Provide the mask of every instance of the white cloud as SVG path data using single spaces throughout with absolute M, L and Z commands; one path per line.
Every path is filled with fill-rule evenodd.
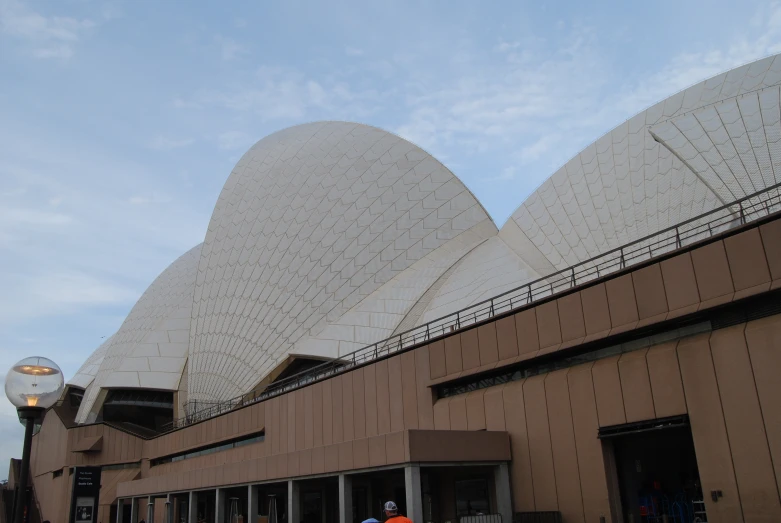
M 0 227 L 5 227 L 9 228 L 21 225 L 46 226 L 59 226 L 67 224 L 73 221 L 72 216 L 65 214 L 26 208 L 20 208 L 6 207 L 0 209 Z
M 505 52 L 510 51 L 516 49 L 521 46 L 520 42 L 502 42 L 493 49 L 498 52 Z
M 128 198 L 128 202 L 132 205 L 138 205 L 159 204 L 170 203 L 173 199 L 169 197 L 158 193 L 151 193 L 153 194 L 142 196 L 139 195 Z
M 182 100 L 177 104 L 181 107 L 213 107 L 230 110 L 245 115 L 251 112 L 260 117 L 261 121 L 282 120 L 299 120 L 313 112 L 320 111 L 337 114 L 340 119 L 346 119 L 346 111 L 355 117 L 370 114 L 382 100 L 382 95 L 371 89 L 353 90 L 347 82 L 332 76 L 321 80 L 312 78 L 292 68 L 263 66 L 254 73 L 250 80 L 237 83 L 223 90 L 204 90 L 197 92 L 191 100 Z
M 93 20 L 62 16 L 46 16 L 29 8 L 29 4 L 14 0 L 0 0 L 0 32 L 20 40 L 29 45 L 33 56 L 43 59 L 55 58 L 60 59 L 66 59 L 72 57 L 74 50 L 74 46 L 86 32 L 93 28 L 96 24 Z
M 365 52 L 361 49 L 353 47 L 347 46 L 345 49 L 345 54 L 349 56 L 363 56 Z
M 221 58 L 226 61 L 234 60 L 247 53 L 248 53 L 247 48 L 233 39 L 217 35 L 214 40 L 220 48 Z
M 5 292 L 7 296 L 14 296 L 13 300 L 8 299 L 0 302 L 0 324 L 8 325 L 34 318 L 65 314 L 70 314 L 94 307 L 104 307 L 113 305 L 132 304 L 140 295 L 136 289 L 119 284 L 108 279 L 99 278 L 88 274 L 74 271 L 67 272 L 47 272 L 35 275 L 23 274 L 15 274 L 6 285 Z
M 563 161 L 625 119 L 677 91 L 737 65 L 781 51 L 781 6 L 775 4 L 766 9 L 757 26 L 746 31 L 744 35 L 707 50 L 676 55 L 661 68 L 628 82 L 602 50 L 600 35 L 589 27 L 576 26 L 563 36 L 564 42 L 554 51 L 537 52 L 537 45 L 546 44 L 531 37 L 520 42 L 503 42 L 493 48 L 505 58 L 500 64 L 472 61 L 465 67 L 456 69 L 455 74 L 430 81 L 418 88 L 418 94 L 408 98 L 409 110 L 405 120 L 396 130 L 398 134 L 438 154 L 455 147 L 464 154 L 503 150 L 515 156 L 522 165 L 550 158 Z
M 243 149 L 251 143 L 252 139 L 248 134 L 240 131 L 229 131 L 220 134 L 217 138 L 218 148 L 225 150 L 230 150 Z
M 188 146 L 195 142 L 193 138 L 173 138 L 158 136 L 148 145 L 151 149 L 163 151 L 180 148 Z

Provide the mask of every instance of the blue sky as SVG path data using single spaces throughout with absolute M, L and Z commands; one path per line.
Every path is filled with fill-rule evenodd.
M 41 1 L 0 0 L 0 368 L 3 372 L 24 355 L 44 355 L 56 360 L 69 378 L 104 336 L 112 334 L 145 288 L 170 262 L 203 239 L 214 203 L 235 162 L 251 144 L 271 132 L 298 123 L 322 119 L 361 121 L 398 133 L 437 156 L 468 185 L 500 226 L 527 195 L 561 164 L 612 127 L 660 99 L 718 72 L 781 50 L 781 5 L 755 1 L 647 2 L 347 2 L 242 2 L 57 0 Z M 20 453 L 22 430 L 9 403 L 0 401 L 0 478 L 5 477 L 7 458 Z

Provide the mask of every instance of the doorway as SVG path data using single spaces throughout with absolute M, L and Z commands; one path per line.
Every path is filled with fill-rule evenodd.
M 639 431 L 613 434 L 608 441 L 612 444 L 614 454 L 624 522 L 662 522 L 666 515 L 667 521 L 685 523 L 705 521 L 703 497 L 692 436 L 688 423 L 653 430 Z

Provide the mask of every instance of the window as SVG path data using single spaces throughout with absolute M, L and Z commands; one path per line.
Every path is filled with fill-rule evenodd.
M 265 430 L 261 432 L 224 442 L 202 447 L 185 452 L 162 457 L 151 460 L 150 465 L 155 466 L 167 463 L 176 462 L 230 449 L 239 447 L 250 444 L 264 441 L 265 437 Z
M 472 479 L 466 480 L 456 481 L 455 486 L 457 517 L 481 515 L 486 515 L 491 513 L 490 506 L 489 487 L 486 479 Z

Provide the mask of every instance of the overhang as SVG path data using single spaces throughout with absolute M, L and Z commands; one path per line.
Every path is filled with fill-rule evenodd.
M 213 467 L 197 468 L 194 459 L 192 468 L 188 468 L 188 460 L 179 461 L 176 472 L 120 483 L 117 487 L 117 497 L 125 498 L 254 483 L 275 482 L 298 478 L 370 471 L 374 469 L 403 466 L 408 463 L 433 464 L 478 464 L 507 462 L 512 460 L 509 433 L 502 431 L 467 431 L 405 430 L 326 446 L 242 460 Z M 270 451 L 269 443 L 258 443 L 266 453 Z

